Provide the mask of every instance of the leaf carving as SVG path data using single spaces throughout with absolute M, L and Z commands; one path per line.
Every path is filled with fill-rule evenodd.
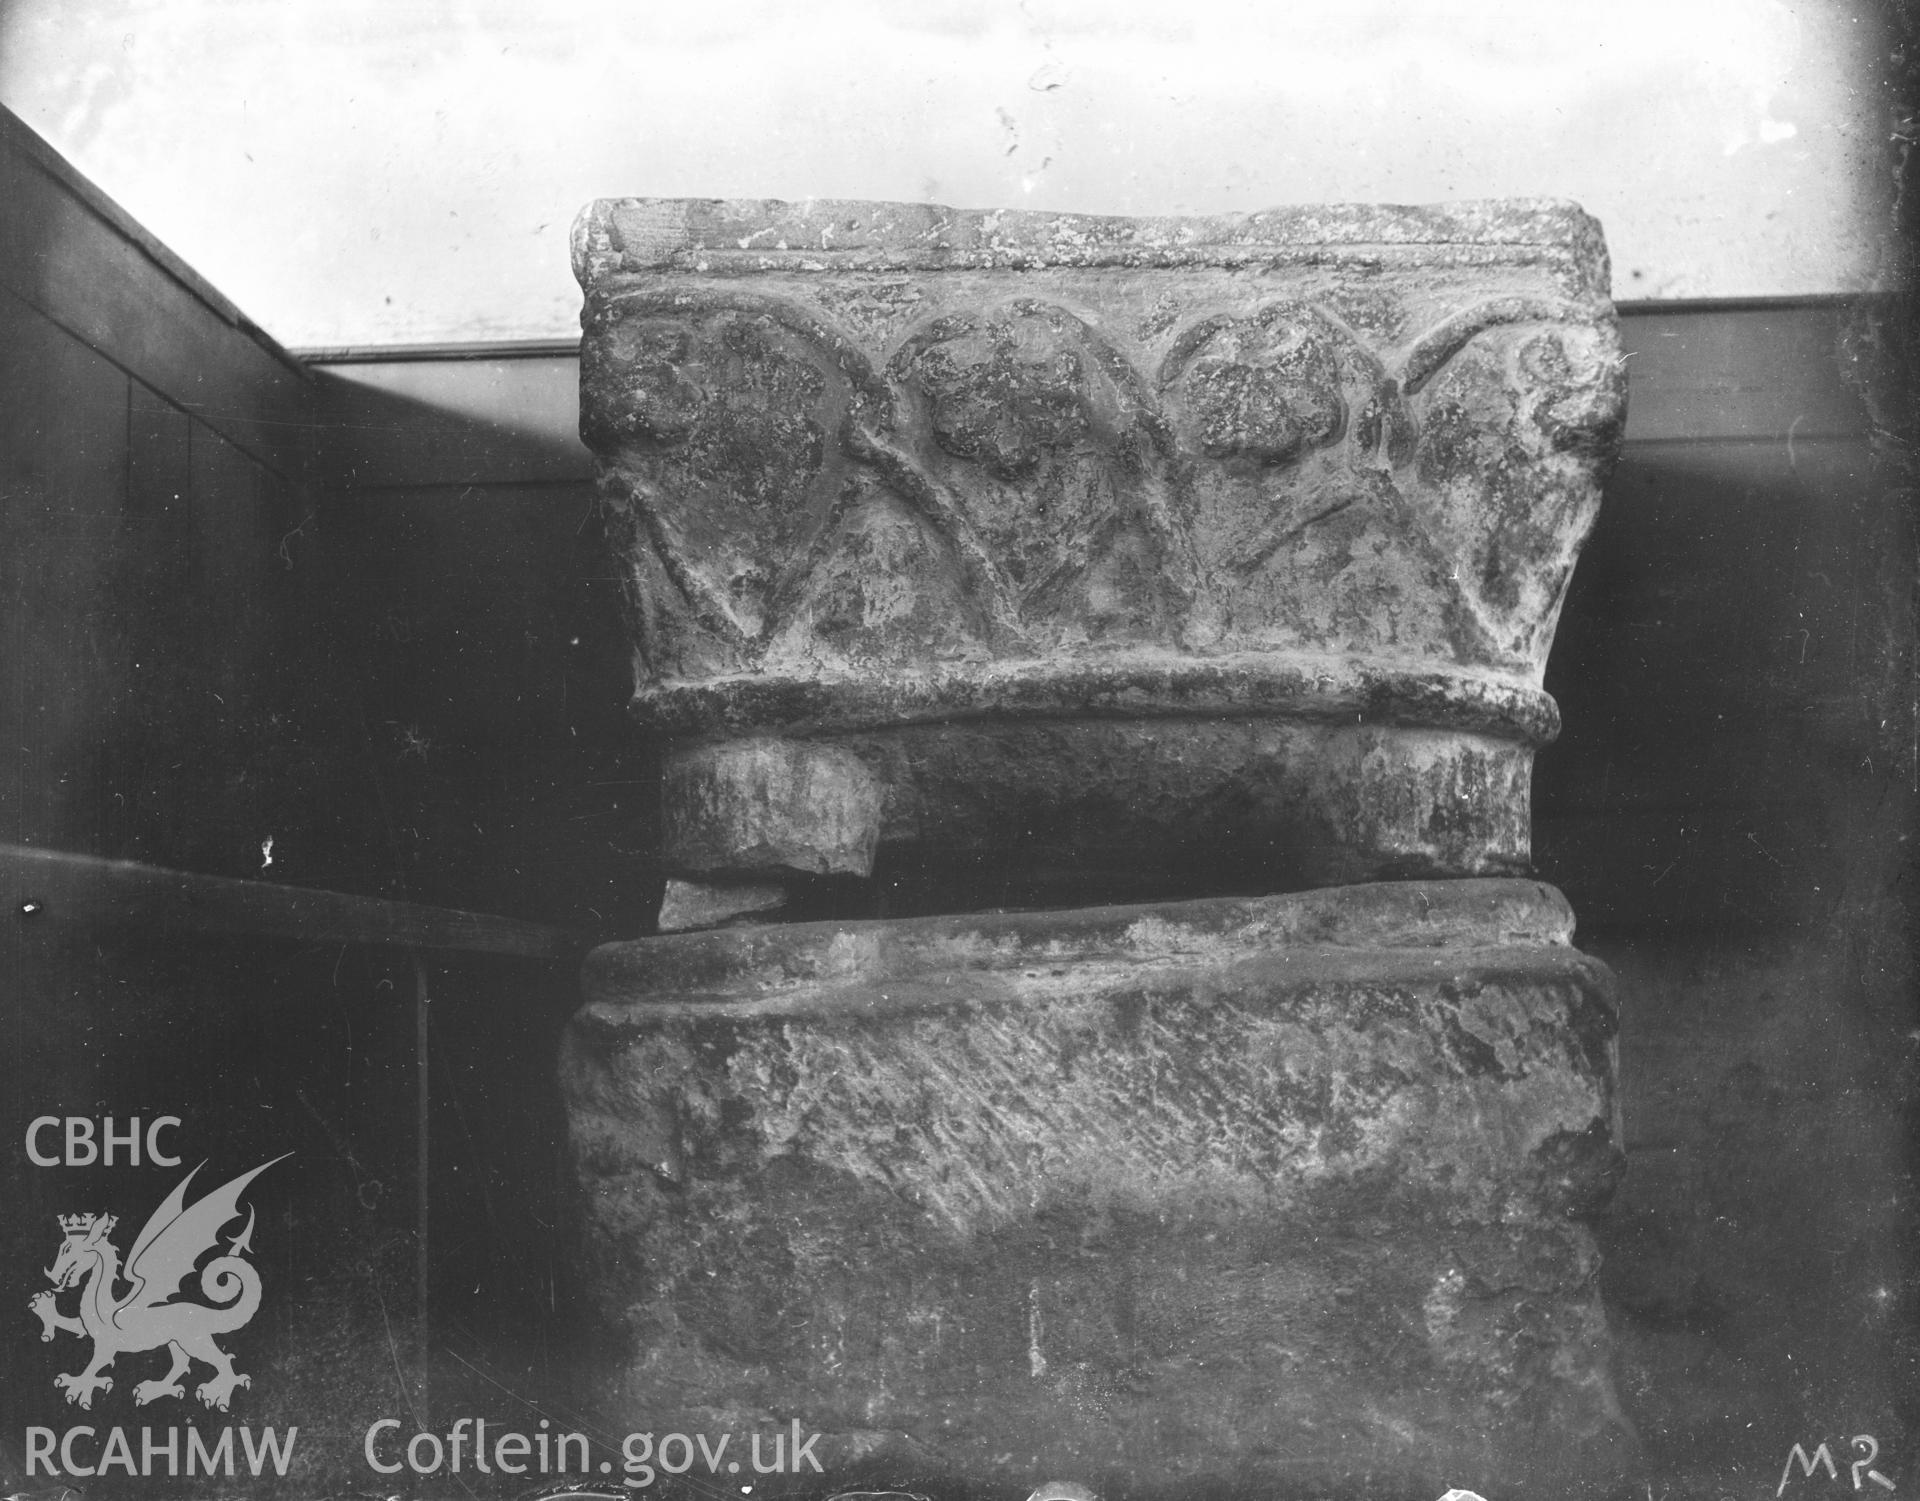
M 1539 671 L 1552 636 L 1565 586 L 1598 506 L 1598 469 L 1617 442 L 1625 416 L 1625 373 L 1611 326 L 1575 304 L 1517 297 L 1488 301 L 1444 321 L 1419 339 L 1401 364 L 1418 434 L 1409 477 L 1423 523 L 1453 562 L 1451 582 L 1482 625 L 1491 659 Z
M 1003 614 L 1057 642 L 1061 630 L 1089 640 L 1170 635 L 1187 590 L 1191 559 L 1175 533 L 1165 499 L 1169 441 L 1151 395 L 1127 361 L 1082 318 L 1058 306 L 1023 298 L 980 313 L 939 317 L 909 335 L 888 363 L 888 373 L 904 394 L 906 435 L 931 508 L 967 537 L 994 583 Z
M 583 438 L 611 457 L 625 496 L 631 496 L 661 564 L 704 626 L 738 651 L 764 645 L 820 555 L 850 491 L 854 464 L 847 437 L 855 424 L 882 432 L 891 425 L 892 396 L 856 346 L 788 302 L 746 295 L 679 291 L 636 293 L 610 299 L 589 311 L 589 338 L 583 342 Z

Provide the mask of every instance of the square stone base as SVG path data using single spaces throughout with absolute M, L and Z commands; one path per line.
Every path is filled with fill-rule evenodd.
M 1378 884 L 1266 898 L 1058 912 L 734 929 L 608 946 L 588 957 L 587 1004 L 571 1025 L 561 1070 L 586 1213 L 586 1277 L 622 1350 L 614 1403 L 639 1430 L 820 1432 L 828 1483 L 952 1485 L 994 1494 L 1060 1477 L 1115 1495 L 1197 1494 L 1216 1485 L 1283 1495 L 1437 1496 L 1451 1484 L 1494 1494 L 1599 1491 L 1621 1474 L 1633 1446 L 1611 1392 L 1592 1241 L 1578 1219 L 1603 1203 L 1614 1179 L 1610 977 L 1569 945 L 1571 917 L 1557 891 L 1528 881 Z

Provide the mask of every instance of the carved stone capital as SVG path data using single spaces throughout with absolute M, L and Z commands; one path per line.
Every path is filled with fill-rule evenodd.
M 1623 426 L 1625 391 L 1598 225 L 1572 204 L 1527 201 L 1426 209 L 1333 206 L 1214 218 L 1133 220 L 886 204 L 627 200 L 592 204 L 573 231 L 583 311 L 582 434 L 599 455 L 635 606 L 641 722 L 692 742 L 777 736 L 829 741 L 869 764 L 884 786 L 879 845 L 990 845 L 1016 824 L 1082 857 L 1107 845 L 1266 853 L 1279 884 L 1523 869 L 1530 755 L 1556 728 L 1540 679 L 1564 592 Z

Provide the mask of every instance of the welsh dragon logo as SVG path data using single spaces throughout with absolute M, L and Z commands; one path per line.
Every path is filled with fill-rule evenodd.
M 186 1206 L 186 1191 L 200 1167 L 193 1168 L 145 1223 L 122 1264 L 109 1237 L 117 1222 L 112 1215 L 59 1216 L 63 1240 L 53 1266 L 45 1272 L 54 1287 L 30 1299 L 29 1310 L 41 1320 L 43 1342 L 62 1331 L 94 1339 L 93 1357 L 83 1371 L 53 1378 L 71 1402 L 90 1410 L 96 1392 L 112 1390 L 113 1380 L 103 1373 L 119 1355 L 169 1347 L 173 1364 L 163 1378 L 138 1382 L 133 1391 L 136 1405 L 186 1394 L 181 1381 L 196 1360 L 211 1366 L 215 1374 L 196 1389 L 206 1407 L 227 1411 L 235 1387 L 251 1385 L 251 1378 L 235 1371 L 232 1358 L 216 1345 L 213 1337 L 242 1328 L 256 1313 L 262 1296 L 259 1274 L 245 1256 L 250 1250 L 255 1215 L 249 1206 L 246 1227 L 200 1271 L 199 1290 L 213 1305 L 174 1299 L 207 1251 L 219 1250 L 219 1231 L 238 1215 L 242 1190 L 282 1156 L 252 1169 Z M 82 1282 L 77 1318 L 58 1311 L 58 1296 Z

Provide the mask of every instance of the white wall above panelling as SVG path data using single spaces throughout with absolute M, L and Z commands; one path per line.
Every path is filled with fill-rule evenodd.
M 1416 202 L 1525 193 L 1577 197 L 1607 225 L 1619 298 L 1733 297 L 1863 290 L 1880 284 L 1890 182 L 1878 27 L 1870 8 L 1840 0 L 1294 0 L 1024 0 L 733 0 L 724 4 L 622 0 L 0 0 L 0 99 L 283 343 L 297 347 L 571 337 L 580 303 L 567 263 L 567 227 L 588 198 L 626 194 L 929 199 L 954 204 L 1137 214 L 1236 211 L 1325 198 Z

